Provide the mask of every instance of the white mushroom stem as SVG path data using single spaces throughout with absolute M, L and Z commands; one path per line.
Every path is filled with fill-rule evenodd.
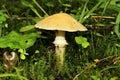
M 58 71 L 61 71 L 63 65 L 64 59 L 65 47 L 68 43 L 67 42 L 65 39 L 65 31 L 59 31 L 57 32 L 56 33 L 56 37 L 53 43 L 54 43 L 55 47 L 56 54 L 55 52 L 56 56 L 56 61 L 57 59 L 56 65 L 58 69 Z

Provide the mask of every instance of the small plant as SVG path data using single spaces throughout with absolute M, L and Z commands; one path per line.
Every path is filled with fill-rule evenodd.
M 84 48 L 87 48 L 90 44 L 87 40 L 87 38 L 80 36 L 76 37 L 75 36 L 75 40 L 77 44 L 82 44 L 80 45 Z
M 1 37 L 0 40 L 0 48 L 9 48 L 14 50 L 18 50 L 19 53 L 20 51 L 20 58 L 24 60 L 25 59 L 25 55 L 27 55 L 26 50 L 28 48 L 34 44 L 36 40 L 36 39 L 38 36 L 39 35 L 35 33 L 31 33 L 22 35 L 14 31 L 11 31 L 10 33 L 5 36 Z

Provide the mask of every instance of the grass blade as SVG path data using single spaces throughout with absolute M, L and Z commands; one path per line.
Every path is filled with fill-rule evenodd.
M 120 24 L 120 12 L 119 12 L 117 17 L 116 20 L 114 28 L 114 31 L 120 40 L 119 26 Z
M 42 10 L 44 14 L 48 16 L 49 16 L 45 10 L 38 4 L 36 0 L 33 0 L 33 1 L 41 10 L 41 12 Z
M 83 18 L 82 22 L 83 22 L 95 11 L 104 1 L 105 0 L 100 0 L 91 10 L 87 12 L 86 16 Z

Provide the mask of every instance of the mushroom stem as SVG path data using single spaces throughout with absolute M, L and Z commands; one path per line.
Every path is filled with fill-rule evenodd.
M 56 57 L 56 62 L 57 60 L 56 65 L 59 73 L 62 69 L 62 68 L 64 60 L 65 46 L 68 44 L 66 40 L 65 39 L 65 31 L 59 31 L 57 32 L 56 33 L 56 37 L 54 42 L 53 42 L 55 46 L 55 49 L 56 53 L 55 51 Z

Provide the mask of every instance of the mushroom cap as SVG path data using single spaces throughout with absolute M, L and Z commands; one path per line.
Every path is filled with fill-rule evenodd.
M 85 27 L 76 20 L 71 16 L 66 13 L 59 13 L 49 16 L 42 20 L 38 22 L 35 26 L 36 28 L 48 30 L 58 30 L 71 32 L 80 31 L 87 31 L 87 28 Z

